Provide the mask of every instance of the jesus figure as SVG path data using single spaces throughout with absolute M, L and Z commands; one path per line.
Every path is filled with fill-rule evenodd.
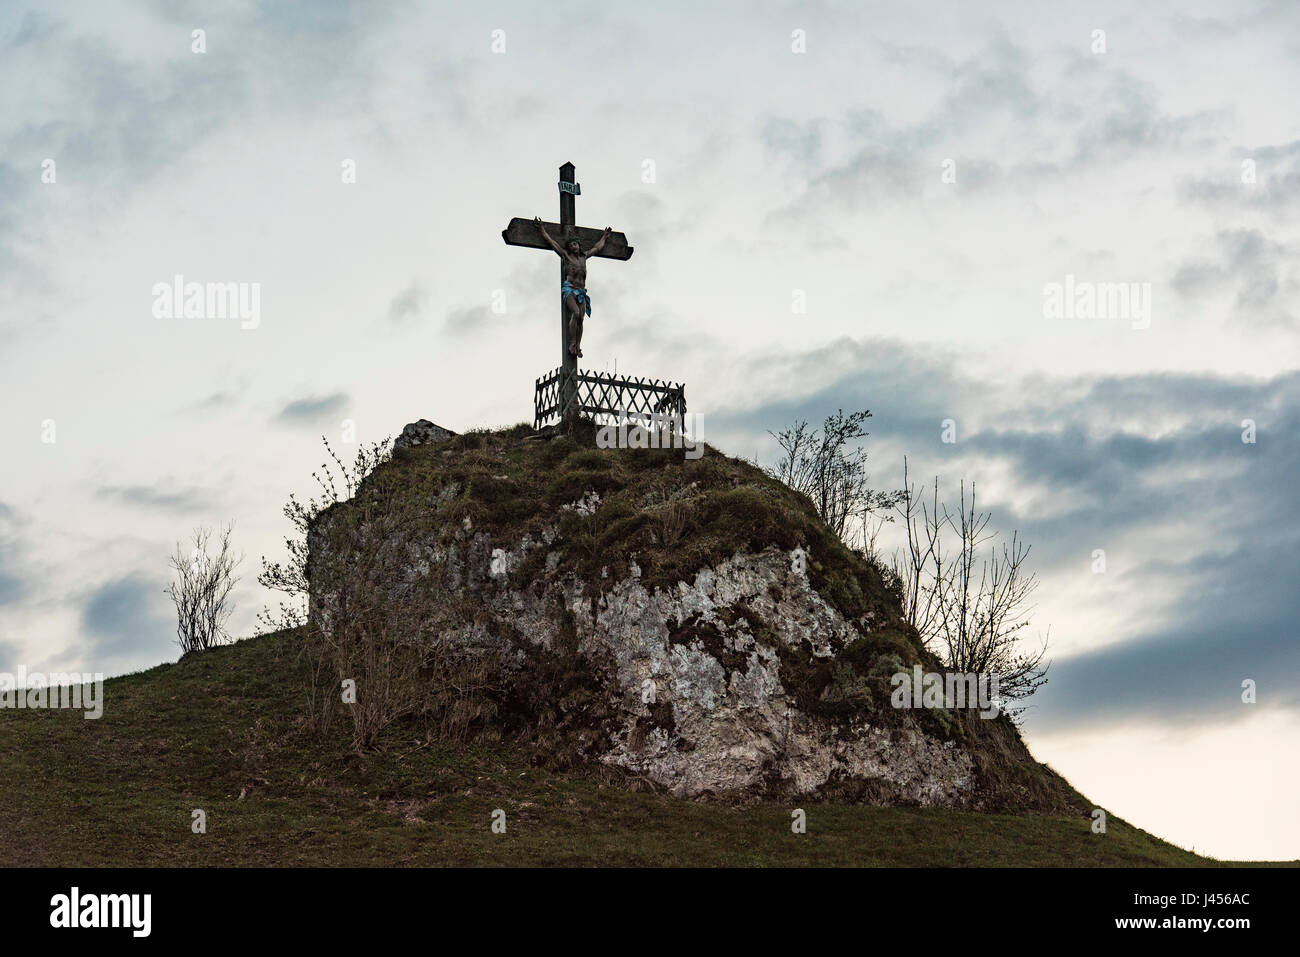
M 583 330 L 584 315 L 591 315 L 591 302 L 585 286 L 586 278 L 586 260 L 601 251 L 611 234 L 611 227 L 606 227 L 600 238 L 591 248 L 584 252 L 576 238 L 570 238 L 562 248 L 549 234 L 539 217 L 534 217 L 544 239 L 564 261 L 564 275 L 561 291 L 568 321 L 569 341 L 568 351 L 576 357 L 583 356 L 580 346 Z

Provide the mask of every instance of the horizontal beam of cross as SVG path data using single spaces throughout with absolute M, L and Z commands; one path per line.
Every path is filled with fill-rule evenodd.
M 550 249 L 534 221 L 517 217 L 512 219 L 506 229 L 501 232 L 505 244 L 542 249 Z M 572 238 L 577 238 L 584 252 L 594 246 L 601 237 L 602 230 L 577 226 L 568 226 L 545 221 L 543 225 L 552 238 L 562 245 Z M 628 246 L 625 234 L 621 232 L 611 232 L 605 247 L 596 254 L 597 258 L 607 258 L 626 261 L 631 258 L 635 247 Z

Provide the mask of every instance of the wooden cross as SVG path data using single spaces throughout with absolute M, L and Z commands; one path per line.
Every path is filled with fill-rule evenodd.
M 602 230 L 577 226 L 575 222 L 575 200 L 581 189 L 576 181 L 574 164 L 565 162 L 559 169 L 560 223 L 545 222 L 541 224 L 562 248 L 572 239 L 577 238 L 584 251 L 590 249 L 601 238 Z M 531 218 L 513 218 L 502 234 L 505 244 L 540 249 L 554 253 L 543 237 L 537 223 Z M 634 249 L 627 244 L 626 235 L 612 231 L 605 245 L 595 257 L 628 261 Z M 562 294 L 560 295 L 562 368 L 566 373 L 577 373 L 577 357 L 569 352 L 569 334 Z M 564 261 L 560 265 L 561 283 L 564 278 Z

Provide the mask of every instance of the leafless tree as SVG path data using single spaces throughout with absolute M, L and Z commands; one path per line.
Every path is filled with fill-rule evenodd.
M 931 490 L 911 484 L 905 459 L 903 499 L 896 506 L 907 536 L 906 552 L 895 555 L 894 572 L 900 583 L 905 618 L 916 628 L 925 642 L 944 656 L 947 667 L 959 672 L 998 676 L 1000 696 L 1009 701 L 1023 701 L 1046 682 L 1046 635 L 1038 649 L 1022 648 L 1022 633 L 1029 625 L 1033 607 L 1030 600 L 1038 582 L 1024 565 L 1030 549 L 1014 531 L 1009 542 L 997 542 L 998 534 L 990 528 L 991 513 L 977 510 L 974 484 L 961 483 L 959 508 L 954 512 L 941 502 L 937 476 Z M 1024 709 L 1005 708 L 1016 715 Z
M 176 576 L 166 591 L 176 607 L 178 623 L 178 641 L 184 654 L 194 651 L 202 651 L 230 641 L 225 626 L 234 608 L 229 596 L 238 580 L 234 573 L 244 556 L 234 556 L 231 544 L 232 523 L 221 528 L 214 542 L 212 529 L 204 527 L 195 528 L 191 539 L 192 547 L 187 553 L 185 545 L 177 541 L 176 553 L 169 562 Z
M 768 469 L 769 474 L 810 498 L 822 520 L 835 535 L 846 541 L 852 536 L 855 521 L 860 524 L 864 550 L 869 543 L 867 527 L 872 516 L 883 514 L 886 520 L 893 518 L 887 512 L 896 506 L 901 497 L 901 492 L 882 492 L 870 488 L 866 448 L 850 444 L 869 435 L 862 427 L 871 412 L 863 410 L 846 415 L 840 410 L 826 418 L 822 429 L 810 428 L 806 421 L 798 421 L 791 427 L 772 434 L 784 452 L 776 467 Z

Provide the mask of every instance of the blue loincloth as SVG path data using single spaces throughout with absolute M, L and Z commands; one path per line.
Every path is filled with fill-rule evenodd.
M 592 311 L 590 297 L 585 288 L 574 285 L 567 280 L 562 281 L 562 297 L 572 294 L 580 305 L 585 305 L 586 316 L 590 316 Z

